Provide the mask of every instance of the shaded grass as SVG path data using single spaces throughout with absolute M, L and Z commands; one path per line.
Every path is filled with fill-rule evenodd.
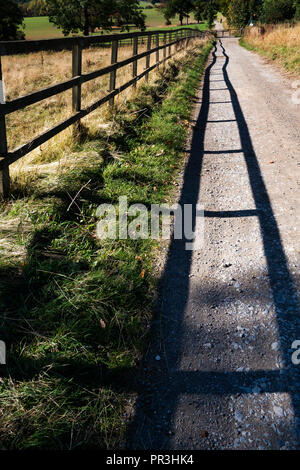
M 130 401 L 135 398 L 130 394 L 128 385 L 136 372 L 136 366 L 147 343 L 147 334 L 152 314 L 152 302 L 156 287 L 156 280 L 153 274 L 153 254 L 159 243 L 152 240 L 97 240 L 95 234 L 97 206 L 103 202 L 117 204 L 119 195 L 127 195 L 129 203 L 141 202 L 147 205 L 168 201 L 176 175 L 184 163 L 183 147 L 187 133 L 187 120 L 190 116 L 191 101 L 203 70 L 212 42 L 191 47 L 185 55 L 170 62 L 151 85 L 142 85 L 136 97 L 129 101 L 114 117 L 114 132 L 108 136 L 98 132 L 86 136 L 85 141 L 77 146 L 78 160 L 53 182 L 37 174 L 29 187 L 20 186 L 14 181 L 12 202 L 2 207 L 6 218 L 25 218 L 32 226 L 32 232 L 24 239 L 27 255 L 23 263 L 17 262 L 8 264 L 4 259 L 0 266 L 0 338 L 6 341 L 8 352 L 7 366 L 2 366 L 2 378 L 0 384 L 0 440 L 4 449 L 83 449 L 120 447 L 130 412 Z

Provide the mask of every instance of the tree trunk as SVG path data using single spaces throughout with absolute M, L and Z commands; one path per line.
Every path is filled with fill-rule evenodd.
M 90 25 L 89 24 L 89 20 L 88 7 L 89 6 L 85 5 L 84 10 L 84 30 L 83 32 L 85 36 L 88 36 L 89 34 Z
M 183 17 L 181 13 L 179 16 L 179 18 L 181 26 L 183 25 Z

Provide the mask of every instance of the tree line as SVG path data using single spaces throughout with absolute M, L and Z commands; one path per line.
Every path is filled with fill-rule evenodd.
M 296 21 L 300 20 L 300 0 L 220 0 L 219 4 L 220 10 L 226 17 L 229 24 L 234 27 L 240 28 L 245 26 L 251 22 L 249 21 L 264 23 L 282 23 L 282 22 L 295 20 Z
M 188 19 L 192 11 L 196 20 L 199 21 L 203 20 L 207 21 L 209 27 L 212 27 L 218 12 L 221 12 L 226 18 L 229 25 L 235 28 L 240 28 L 244 27 L 252 21 L 264 23 L 276 23 L 293 20 L 300 20 L 300 0 L 194 0 L 170 0 L 165 1 L 164 14 L 167 25 L 171 18 L 178 14 L 182 25 L 185 18 Z
M 138 0 L 33 0 L 29 1 L 23 0 L 6 0 L 0 3 L 0 40 L 24 39 L 23 16 L 49 16 L 50 21 L 63 31 L 64 35 L 81 33 L 88 35 L 98 29 L 109 31 L 113 26 L 117 26 L 124 30 L 128 29 L 131 24 L 142 30 L 146 29 L 145 16 Z M 229 26 L 235 28 L 242 28 L 251 22 L 274 23 L 295 20 L 300 20 L 300 0 L 162 0 L 159 5 L 162 11 L 167 25 L 171 23 L 171 19 L 178 15 L 181 25 L 185 20 L 188 24 L 190 15 L 193 14 L 197 22 L 206 21 L 210 29 L 213 25 L 219 11 L 226 17 Z M 154 5 L 158 1 L 153 0 Z
M 110 31 L 113 26 L 117 26 L 124 30 L 128 29 L 131 24 L 142 30 L 146 29 L 145 22 L 145 16 L 138 0 L 33 0 L 30 2 L 25 2 L 21 0 L 6 0 L 0 3 L 0 40 L 12 40 L 25 38 L 23 24 L 23 20 L 24 16 L 48 16 L 50 21 L 63 31 L 64 35 L 83 33 L 84 35 L 88 35 L 98 29 Z

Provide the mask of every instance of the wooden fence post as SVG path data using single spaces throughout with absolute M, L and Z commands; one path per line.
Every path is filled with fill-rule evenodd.
M 159 45 L 159 34 L 160 33 L 156 34 L 156 47 L 160 46 Z M 159 61 L 159 51 L 160 50 L 156 51 L 156 63 L 160 62 Z
M 171 31 L 169 34 L 169 43 L 173 42 L 172 41 L 172 38 L 173 36 Z M 171 45 L 169 45 L 169 48 L 168 53 L 170 57 L 171 55 Z
M 6 126 L 5 115 L 0 115 L 0 159 L 5 159 L 7 152 L 7 145 Z M 10 182 L 9 171 L 9 167 L 5 166 L 0 172 L 0 196 L 4 198 L 8 196 L 9 192 Z M 2 75 L 1 55 L 0 58 L 0 103 L 3 104 L 5 103 L 5 98 L 4 87 Z
M 151 34 L 148 36 L 147 45 L 147 51 L 151 50 L 152 35 Z M 150 54 L 146 56 L 146 68 L 147 70 L 150 66 Z M 145 78 L 147 83 L 149 80 L 149 73 L 146 73 Z
M 73 45 L 72 56 L 72 77 L 80 76 L 82 73 L 82 48 L 80 43 Z M 74 113 L 81 110 L 81 84 L 72 87 L 72 108 Z M 74 134 L 77 135 L 80 131 L 80 120 L 74 124 L 73 129 Z
M 118 40 L 114 40 L 113 42 L 112 40 L 111 59 L 111 64 L 115 64 L 117 62 L 118 48 Z M 110 74 L 110 83 L 109 90 L 110 92 L 114 90 L 115 90 L 116 84 L 116 75 L 117 71 L 115 70 L 113 70 Z M 114 97 L 112 97 L 109 101 L 109 104 L 112 108 L 114 105 Z
M 133 56 L 137 55 L 138 51 L 138 37 L 134 37 L 133 40 Z M 137 75 L 137 60 L 133 61 L 133 67 L 132 69 L 133 77 L 134 79 Z M 134 82 L 133 87 L 136 88 L 136 82 Z
M 168 34 L 164 33 L 163 41 L 164 45 L 163 52 L 163 58 L 166 59 L 167 50 L 166 45 L 167 39 L 167 35 Z
M 176 29 L 175 34 L 175 42 L 176 40 L 175 45 L 175 51 L 179 50 L 178 49 L 178 32 Z

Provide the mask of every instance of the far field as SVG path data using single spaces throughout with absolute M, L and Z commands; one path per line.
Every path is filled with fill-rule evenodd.
M 30 40 L 45 39 L 60 37 L 64 37 L 62 33 L 57 27 L 50 23 L 48 17 L 32 17 L 24 19 L 25 27 L 25 31 L 26 39 Z
M 29 40 L 48 39 L 52 38 L 63 37 L 62 33 L 57 27 L 50 23 L 48 17 L 44 16 L 45 17 L 37 17 L 25 18 L 24 22 L 25 24 L 25 29 L 26 39 Z M 144 12 L 147 18 L 146 21 L 147 28 L 152 28 L 156 29 L 161 27 L 172 28 L 176 27 L 180 25 L 178 17 L 172 18 L 172 25 L 168 26 L 165 25 L 165 21 L 162 13 L 155 8 L 151 9 L 144 9 Z M 196 25 L 193 15 L 191 15 L 190 22 L 195 23 L 190 26 L 197 26 L 202 29 L 206 29 L 208 25 L 204 24 Z

